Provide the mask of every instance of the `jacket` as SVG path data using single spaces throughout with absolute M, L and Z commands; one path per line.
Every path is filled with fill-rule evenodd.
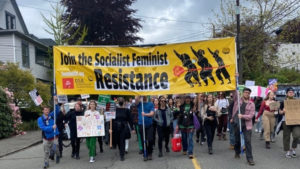
M 83 116 L 84 114 L 85 113 L 81 111 L 77 112 L 76 110 L 70 110 L 66 115 L 65 117 L 68 122 L 69 120 L 69 123 L 68 124 L 72 135 L 77 136 L 77 126 L 76 117 L 79 116 Z
M 159 109 L 155 112 L 154 119 L 157 123 L 157 125 L 162 126 L 163 126 L 163 121 L 162 114 L 160 109 Z M 170 125 L 173 120 L 173 114 L 171 110 L 169 110 L 171 109 L 166 107 L 166 125 L 169 126 L 170 126 Z
M 203 121 L 203 122 L 207 119 L 207 115 L 206 111 L 208 107 L 208 105 L 206 104 L 202 107 L 201 112 L 201 117 Z M 216 117 L 219 117 L 221 115 L 220 110 L 221 112 L 221 109 L 215 102 L 214 107 L 216 107 L 217 111 L 216 113 Z M 217 118 L 214 120 L 218 121 L 218 119 Z
M 252 119 L 255 114 L 255 106 L 253 102 L 249 100 L 246 106 L 245 114 L 243 116 L 242 114 L 242 119 L 246 120 L 245 121 L 246 129 L 248 130 L 252 130 L 253 125 L 252 120 Z M 234 92 L 233 97 L 234 103 L 232 115 L 232 119 L 234 118 L 237 112 L 239 107 L 238 104 L 238 97 L 237 92 Z M 240 98 L 240 106 L 241 106 L 243 102 L 243 98 Z
M 39 127 L 42 131 L 43 140 L 44 139 L 48 139 L 46 140 L 52 139 L 59 134 L 58 128 L 55 129 L 55 132 L 53 128 L 52 128 L 54 124 L 54 111 L 50 112 L 52 113 L 49 113 L 47 120 L 46 117 L 43 115 L 38 118 L 37 122 Z M 60 111 L 60 106 L 58 105 L 57 104 L 55 108 L 56 110 L 56 116 L 58 116 Z
M 190 111 L 186 112 L 185 113 L 185 108 L 186 104 L 181 105 L 180 108 L 179 114 L 178 117 L 178 124 L 180 128 L 193 128 L 194 126 L 193 118 L 193 114 L 192 110 L 194 105 L 192 101 L 190 104 Z

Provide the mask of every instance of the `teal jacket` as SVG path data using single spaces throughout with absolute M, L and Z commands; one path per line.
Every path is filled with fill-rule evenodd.
M 157 125 L 162 126 L 163 126 L 163 120 L 162 115 L 160 110 L 159 109 L 155 111 L 154 119 L 157 123 Z M 173 120 L 173 115 L 172 111 L 168 108 L 166 106 L 166 122 L 167 120 L 166 125 L 169 126 L 170 126 L 170 125 Z

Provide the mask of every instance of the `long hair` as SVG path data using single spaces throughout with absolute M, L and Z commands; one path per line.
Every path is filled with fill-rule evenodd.
M 167 108 L 168 107 L 167 104 L 166 98 L 163 96 L 159 96 L 158 101 L 158 109 L 162 108 L 161 107 L 161 99 L 164 98 L 165 100 L 165 105 L 166 103 L 165 107 Z
M 264 101 L 269 100 L 271 92 L 272 93 L 275 95 L 276 94 L 272 91 L 268 92 L 268 93 L 265 99 L 263 100 L 266 100 Z M 273 97 L 273 99 L 274 99 L 274 98 Z
M 213 105 L 214 104 L 213 95 L 214 94 L 210 93 L 206 95 L 206 99 L 204 103 L 206 105 L 210 104 L 208 102 L 208 97 L 211 96 L 212 96 L 212 99 L 211 104 Z
M 90 100 L 88 107 L 89 111 L 91 109 L 90 104 L 93 103 L 95 104 L 95 110 L 97 106 L 97 104 L 95 100 Z

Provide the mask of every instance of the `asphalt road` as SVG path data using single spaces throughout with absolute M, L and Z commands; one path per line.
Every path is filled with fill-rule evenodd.
M 252 141 L 254 160 L 256 164 L 255 166 L 249 166 L 246 161 L 245 155 L 241 155 L 241 159 L 234 159 L 234 150 L 229 150 L 229 145 L 228 141 L 220 141 L 215 138 L 214 145 L 214 155 L 208 155 L 207 145 L 205 144 L 201 146 L 195 143 L 194 150 L 195 157 L 192 161 L 186 156 L 182 155 L 182 153 L 174 153 L 176 152 L 164 153 L 163 158 L 158 158 L 158 152 L 157 147 L 155 148 L 152 161 L 143 162 L 141 154 L 140 156 L 138 153 L 137 143 L 134 136 L 130 141 L 129 153 L 125 156 L 125 161 L 119 161 L 118 150 L 112 150 L 105 146 L 104 147 L 104 153 L 97 153 L 96 159 L 96 163 L 89 163 L 88 152 L 84 141 L 81 146 L 81 159 L 79 160 L 72 159 L 70 156 L 71 152 L 71 148 L 64 148 L 63 157 L 60 164 L 55 164 L 55 162 L 50 162 L 50 168 L 57 169 L 121 169 L 195 169 L 250 169 L 254 168 L 261 169 L 300 169 L 300 152 L 298 147 L 298 158 L 286 159 L 282 146 L 282 135 L 280 135 L 276 138 L 276 142 L 271 144 L 271 149 L 265 149 L 264 141 L 260 140 L 258 133 L 253 133 Z M 41 144 L 36 146 L 35 146 L 11 155 L 0 158 L 0 169 L 38 169 L 43 167 L 43 149 Z

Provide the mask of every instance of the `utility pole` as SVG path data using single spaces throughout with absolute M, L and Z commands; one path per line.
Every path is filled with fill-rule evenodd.
M 212 33 L 212 37 L 215 38 L 216 38 L 216 35 L 215 26 L 216 25 L 212 24 L 212 29 L 213 27 Z
M 242 82 L 243 76 L 242 72 L 243 68 L 243 62 L 240 50 L 240 8 L 239 4 L 240 6 L 239 0 L 236 0 L 236 14 L 237 28 L 236 41 L 237 53 L 238 61 L 237 65 L 238 64 L 239 80 L 240 84 Z

